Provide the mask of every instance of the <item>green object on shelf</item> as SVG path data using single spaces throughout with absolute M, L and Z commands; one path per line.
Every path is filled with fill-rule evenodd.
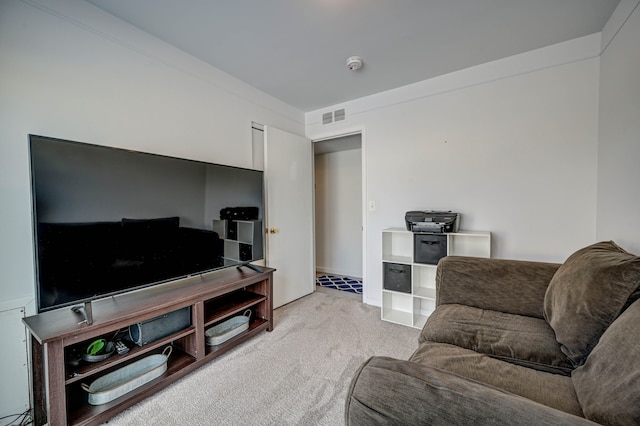
M 90 355 L 95 355 L 99 353 L 104 347 L 106 343 L 105 339 L 100 339 L 93 341 L 86 349 L 86 353 Z

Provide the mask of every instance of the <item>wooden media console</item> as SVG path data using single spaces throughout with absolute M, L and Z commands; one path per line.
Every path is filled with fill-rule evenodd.
M 70 308 L 51 311 L 28 317 L 23 320 L 31 336 L 34 404 L 34 424 L 39 425 L 89 425 L 103 423 L 116 414 L 137 403 L 262 331 L 273 330 L 273 269 L 261 267 L 259 272 L 244 267 L 225 269 L 95 301 L 91 304 L 92 322 L 89 326 L 82 321 L 82 317 Z M 122 355 L 115 353 L 104 360 L 90 363 L 84 361 L 76 362 L 77 354 L 94 340 L 102 338 L 108 341 L 131 326 L 185 308 L 190 308 L 191 320 L 189 325 L 167 336 L 141 346 L 127 342 L 130 351 Z M 168 346 L 172 347 L 166 370 L 161 376 L 109 402 L 99 405 L 89 405 L 87 393 L 82 387 L 105 375 L 150 355 L 159 354 Z M 216 346 L 205 345 L 205 330 L 238 315 L 242 315 L 247 309 L 252 310 L 248 329 Z

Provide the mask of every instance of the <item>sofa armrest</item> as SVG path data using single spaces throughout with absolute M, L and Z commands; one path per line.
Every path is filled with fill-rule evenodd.
M 436 276 L 436 304 L 460 304 L 509 313 L 543 318 L 543 304 L 545 293 L 551 279 L 561 264 L 514 260 L 455 256 L 448 256 L 439 261 Z
M 347 425 L 466 425 L 475 424 L 560 425 L 596 425 L 593 422 L 532 401 L 525 398 L 442 370 L 416 363 L 384 357 L 373 357 L 364 363 L 357 372 L 351 383 L 346 399 L 345 420 Z

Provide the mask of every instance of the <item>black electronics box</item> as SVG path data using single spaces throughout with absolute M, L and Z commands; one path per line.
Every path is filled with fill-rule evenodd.
M 406 264 L 384 263 L 383 280 L 383 285 L 384 289 L 388 290 L 411 293 L 411 266 Z
M 257 220 L 259 215 L 259 207 L 227 207 L 220 210 L 220 219 L 225 220 Z
M 129 326 L 129 340 L 137 345 L 142 346 L 187 328 L 191 325 L 191 307 L 186 307 L 175 311 L 141 322 Z
M 414 232 L 433 233 L 441 233 L 458 232 L 460 223 L 460 214 L 449 211 L 442 211 L 427 210 L 423 211 L 409 211 L 405 213 L 406 230 Z
M 414 234 L 414 262 L 419 263 L 436 265 L 440 259 L 447 255 L 447 236 L 440 234 Z

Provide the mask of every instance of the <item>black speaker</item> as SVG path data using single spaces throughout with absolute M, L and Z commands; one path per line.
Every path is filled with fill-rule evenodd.
M 141 322 L 129 326 L 129 340 L 137 345 L 142 346 L 177 332 L 190 326 L 191 324 L 191 307 L 186 307 L 179 310 Z

